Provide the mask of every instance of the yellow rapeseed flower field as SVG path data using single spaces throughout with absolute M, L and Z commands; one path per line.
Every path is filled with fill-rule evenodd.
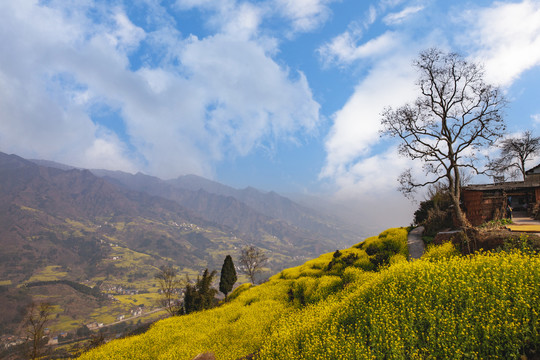
M 82 355 L 82 359 L 191 359 L 200 353 L 210 351 L 219 359 L 236 359 L 255 352 L 260 360 L 312 359 L 516 359 L 535 350 L 540 352 L 540 255 L 517 252 L 483 253 L 465 257 L 458 256 L 451 248 L 432 248 L 426 258 L 412 262 L 405 261 L 407 231 L 403 229 L 389 229 L 377 237 L 370 238 L 367 245 L 359 244 L 338 254 L 325 254 L 298 267 L 284 270 L 262 285 L 241 288 L 230 302 L 217 308 L 188 315 L 169 318 L 155 324 L 144 334 L 111 342 Z M 365 271 L 372 258 L 364 249 L 370 244 L 372 249 L 396 249 L 387 264 L 376 271 Z M 353 262 L 335 262 L 351 254 Z M 331 260 L 340 266 L 329 268 Z

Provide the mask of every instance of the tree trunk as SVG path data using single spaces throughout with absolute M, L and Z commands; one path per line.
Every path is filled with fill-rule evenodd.
M 454 213 L 456 217 L 456 219 L 458 223 L 457 225 L 462 228 L 468 226 L 469 223 L 466 217 L 466 215 L 462 210 L 460 206 L 460 199 L 459 195 L 457 196 L 453 193 L 451 193 L 451 197 L 453 202 L 454 208 Z

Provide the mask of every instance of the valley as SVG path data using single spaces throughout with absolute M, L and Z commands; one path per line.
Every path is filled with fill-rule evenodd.
M 188 177 L 167 181 L 145 175 L 72 168 L 49 162 L 29 161 L 13 155 L 0 154 L 0 245 L 3 249 L 0 258 L 0 305 L 7 310 L 2 315 L 0 331 L 4 344 L 15 344 L 24 337 L 25 311 L 32 302 L 47 302 L 53 305 L 47 336 L 52 343 L 69 341 L 87 334 L 87 329 L 98 330 L 111 336 L 122 335 L 166 315 L 157 302 L 159 288 L 154 277 L 161 266 L 173 266 L 184 283 L 189 279 L 194 280 L 205 269 L 219 269 L 228 254 L 237 259 L 243 246 L 253 245 L 263 250 L 269 259 L 259 282 L 286 267 L 298 265 L 322 252 L 331 251 L 358 240 L 358 236 L 331 220 L 274 193 L 263 193 L 253 189 L 237 190 L 197 177 Z M 238 264 L 239 284 L 249 281 Z M 195 191 L 194 181 L 201 182 L 201 187 Z

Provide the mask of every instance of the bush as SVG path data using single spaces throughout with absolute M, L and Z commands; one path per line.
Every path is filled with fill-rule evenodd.
M 433 245 L 429 246 L 425 253 L 421 257 L 422 260 L 431 261 L 438 261 L 448 259 L 455 256 L 459 256 L 459 253 L 455 247 L 452 242 L 447 242 L 441 245 Z
M 424 235 L 433 236 L 442 229 L 453 227 L 453 219 L 452 208 L 453 204 L 450 196 L 445 189 L 440 188 L 431 190 L 431 195 L 429 199 L 420 203 L 418 210 L 414 214 L 414 223 L 417 225 L 421 225 L 425 227 Z
M 434 236 L 440 231 L 447 228 L 451 228 L 453 225 L 452 211 L 448 210 L 442 210 L 438 208 L 430 209 L 427 219 L 424 221 L 423 225 L 425 229 L 424 234 L 428 236 Z
M 407 258 L 402 254 L 396 254 L 392 256 L 391 256 L 389 260 L 389 264 L 392 265 L 402 262 L 408 261 L 407 260 Z
M 513 250 L 518 250 L 525 253 L 533 253 L 536 251 L 528 235 L 522 232 L 519 236 L 520 237 L 514 236 L 509 237 L 504 240 L 502 250 L 509 252 Z
M 391 257 L 397 254 L 402 254 L 406 259 L 408 256 L 408 249 L 407 245 L 408 229 L 402 228 L 392 228 L 383 232 L 377 237 L 370 237 L 360 244 L 355 246 L 365 250 L 371 264 L 371 270 L 376 270 L 388 265 Z M 368 270 L 368 267 L 363 269 Z
M 423 223 L 428 217 L 429 211 L 435 207 L 435 202 L 432 200 L 428 200 L 420 202 L 419 207 L 415 212 L 414 215 L 414 224 L 418 225 Z
M 346 269 L 345 269 L 343 273 L 342 280 L 343 278 L 343 284 L 345 285 L 359 281 L 366 273 L 362 269 L 355 267 L 350 267 Z

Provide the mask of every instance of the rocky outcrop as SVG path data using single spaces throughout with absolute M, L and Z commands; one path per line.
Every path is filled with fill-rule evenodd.
M 215 355 L 211 352 L 206 352 L 204 353 L 199 354 L 194 358 L 191 360 L 216 360 L 216 359 Z

